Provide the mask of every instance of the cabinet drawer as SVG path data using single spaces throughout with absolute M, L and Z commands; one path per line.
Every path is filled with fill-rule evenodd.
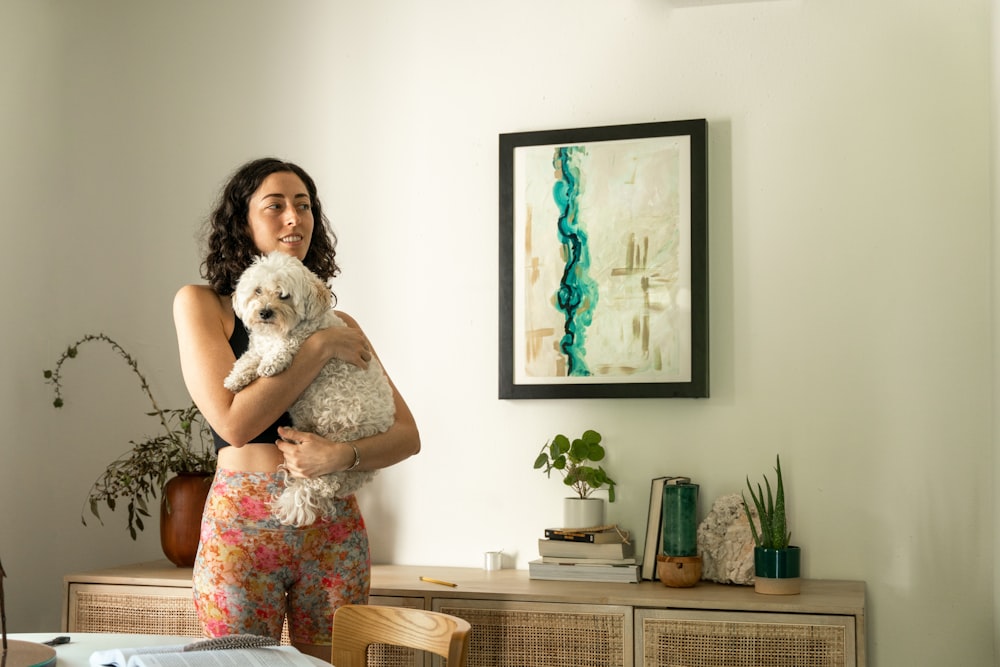
M 467 663 L 469 667 L 563 667 L 570 664 L 576 667 L 624 667 L 632 665 L 632 608 L 628 606 L 451 599 L 434 599 L 433 610 L 464 618 L 472 624 L 471 644 Z
M 204 636 L 195 609 L 190 587 L 164 587 L 154 586 L 74 583 L 69 585 L 64 632 L 78 632 L 176 635 L 200 638 Z M 286 621 L 282 631 L 281 643 L 289 646 L 290 640 Z
M 120 633 L 182 635 L 201 637 L 202 632 L 195 612 L 190 588 L 147 586 L 133 586 L 94 584 L 71 584 L 68 589 L 66 632 Z
M 789 665 L 800 667 L 856 667 L 855 620 L 853 616 L 835 616 L 800 614 L 729 612 L 702 612 L 690 610 L 666 610 L 638 609 L 636 613 L 636 653 L 643 667 L 671 667 L 675 665 L 690 667 L 714 667 L 721 664 L 730 667 L 775 667 Z
M 373 644 L 368 648 L 367 659 L 368 665 L 380 667 L 422 667 L 428 658 L 423 652 L 403 647 L 380 644 Z M 424 609 L 424 602 L 422 598 L 371 595 L 369 601 L 371 605 L 395 606 L 420 609 Z

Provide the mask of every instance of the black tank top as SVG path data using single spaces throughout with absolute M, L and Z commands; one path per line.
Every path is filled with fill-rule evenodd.
M 249 347 L 249 338 L 244 325 L 240 319 L 236 316 L 233 331 L 228 343 L 238 359 Z M 292 421 L 289 413 L 284 412 L 276 422 L 263 432 L 248 441 L 255 443 L 262 442 L 273 443 L 279 439 L 278 426 L 292 426 Z M 213 428 L 211 429 L 214 439 L 216 452 L 230 444 L 221 438 Z

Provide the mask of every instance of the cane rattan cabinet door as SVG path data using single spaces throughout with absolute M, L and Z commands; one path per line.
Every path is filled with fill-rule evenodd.
M 457 616 L 466 620 L 472 625 L 471 640 L 467 667 L 629 667 L 633 666 L 632 648 L 633 610 L 630 606 L 611 605 L 520 602 L 494 600 L 438 599 L 433 600 L 433 610 Z M 435 659 L 436 666 L 444 663 Z
M 636 654 L 642 667 L 856 667 L 855 616 L 764 613 L 717 612 L 639 609 L 636 613 Z
M 367 661 L 368 667 L 423 667 L 427 658 L 422 651 L 416 651 L 410 648 L 380 644 L 374 644 L 368 647 Z M 369 600 L 371 605 L 396 606 L 411 608 L 423 609 L 424 603 L 423 598 L 416 598 L 372 595 Z
M 190 587 L 180 588 L 161 586 L 150 586 L 91 584 L 76 583 L 69 587 L 67 632 L 77 632 L 182 635 L 202 638 L 202 631 L 195 612 Z
M 179 635 L 201 638 L 203 634 L 194 607 L 190 586 L 184 587 L 74 583 L 69 585 L 67 610 L 68 614 L 66 632 L 75 632 Z M 411 650 L 374 644 L 369 650 L 369 667 L 422 667 L 425 657 Z M 372 596 L 371 604 L 423 608 L 423 599 Z M 286 623 L 282 633 L 281 643 L 288 645 L 290 640 Z
M 176 635 L 202 638 L 203 634 L 194 606 L 191 587 L 72 583 L 68 586 L 65 631 L 75 632 Z M 282 629 L 281 644 L 290 645 L 287 622 Z

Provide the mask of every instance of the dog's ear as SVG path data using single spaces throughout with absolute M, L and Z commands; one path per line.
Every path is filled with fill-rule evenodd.
M 259 277 L 255 277 L 255 274 L 259 273 L 266 257 L 258 254 L 253 260 L 250 265 L 243 272 L 237 282 L 232 295 L 232 302 L 235 314 L 240 319 L 245 321 L 245 316 L 248 310 L 250 301 L 254 295 Z
M 238 293 L 234 291 L 231 297 L 232 306 L 236 317 L 241 320 L 243 319 L 241 305 L 240 301 L 238 297 Z
M 247 280 L 242 280 L 237 283 L 236 288 L 233 292 L 231 298 L 234 312 L 237 318 L 244 320 L 245 309 L 247 304 L 249 288 Z
M 332 295 L 327 284 L 317 277 L 313 276 L 313 280 L 310 281 L 313 294 L 313 298 L 307 300 L 309 312 L 307 314 L 309 320 L 315 320 L 322 317 L 332 306 Z

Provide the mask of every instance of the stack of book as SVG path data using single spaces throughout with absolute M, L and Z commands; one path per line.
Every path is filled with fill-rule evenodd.
M 600 582 L 617 582 L 636 583 L 640 581 L 640 571 L 628 533 L 617 526 L 612 525 L 586 529 L 546 529 L 544 538 L 538 540 L 540 558 L 529 562 L 529 578 L 536 579 Z

